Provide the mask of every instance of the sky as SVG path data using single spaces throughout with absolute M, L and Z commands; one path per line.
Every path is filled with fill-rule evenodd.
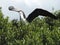
M 22 9 L 26 15 L 26 18 L 34 9 L 39 8 L 41 8 L 46 10 L 52 12 L 52 8 L 54 8 L 54 10 L 60 10 L 60 0 L 0 0 L 0 7 L 2 7 L 2 11 L 4 15 L 4 17 L 8 16 L 10 20 L 17 19 L 19 20 L 19 14 L 17 12 L 9 11 L 8 8 L 9 6 L 13 6 L 19 9 Z

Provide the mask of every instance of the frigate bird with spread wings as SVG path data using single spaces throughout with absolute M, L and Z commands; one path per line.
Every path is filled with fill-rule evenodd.
M 42 15 L 40 16 L 45 16 L 55 19 L 57 19 L 57 17 L 51 13 L 43 9 L 41 9 L 37 8 L 30 13 L 26 19 L 26 17 L 23 11 L 21 10 L 19 10 L 15 8 L 12 6 L 11 7 L 10 5 L 9 10 L 17 12 L 20 14 L 21 18 L 24 22 L 28 22 L 26 21 L 31 22 L 32 22 L 34 18 L 35 19 L 37 16 Z

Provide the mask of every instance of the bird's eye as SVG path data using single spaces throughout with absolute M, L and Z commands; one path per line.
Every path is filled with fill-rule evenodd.
M 11 6 L 10 5 L 9 10 L 13 10 L 14 8 L 15 7 Z

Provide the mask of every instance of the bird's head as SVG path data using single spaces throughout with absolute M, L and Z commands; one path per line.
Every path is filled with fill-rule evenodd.
M 24 12 L 20 9 L 18 9 L 12 6 L 11 5 L 8 9 L 11 11 L 13 11 L 18 12 L 21 16 L 21 18 L 24 14 L 24 18 L 26 18 Z
M 12 6 L 9 6 L 8 10 L 9 9 L 11 11 L 20 12 L 22 10 L 19 10 Z

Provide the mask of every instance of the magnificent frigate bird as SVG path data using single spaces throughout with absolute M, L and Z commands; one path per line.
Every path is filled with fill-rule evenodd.
M 42 15 L 40 16 L 45 16 L 55 19 L 57 19 L 57 17 L 51 13 L 43 9 L 41 9 L 37 8 L 30 13 L 26 19 L 25 13 L 21 10 L 19 10 L 15 8 L 12 6 L 11 7 L 10 5 L 9 10 L 17 12 L 20 14 L 21 18 L 25 23 L 28 22 L 32 22 L 34 18 L 35 19 L 37 16 Z

